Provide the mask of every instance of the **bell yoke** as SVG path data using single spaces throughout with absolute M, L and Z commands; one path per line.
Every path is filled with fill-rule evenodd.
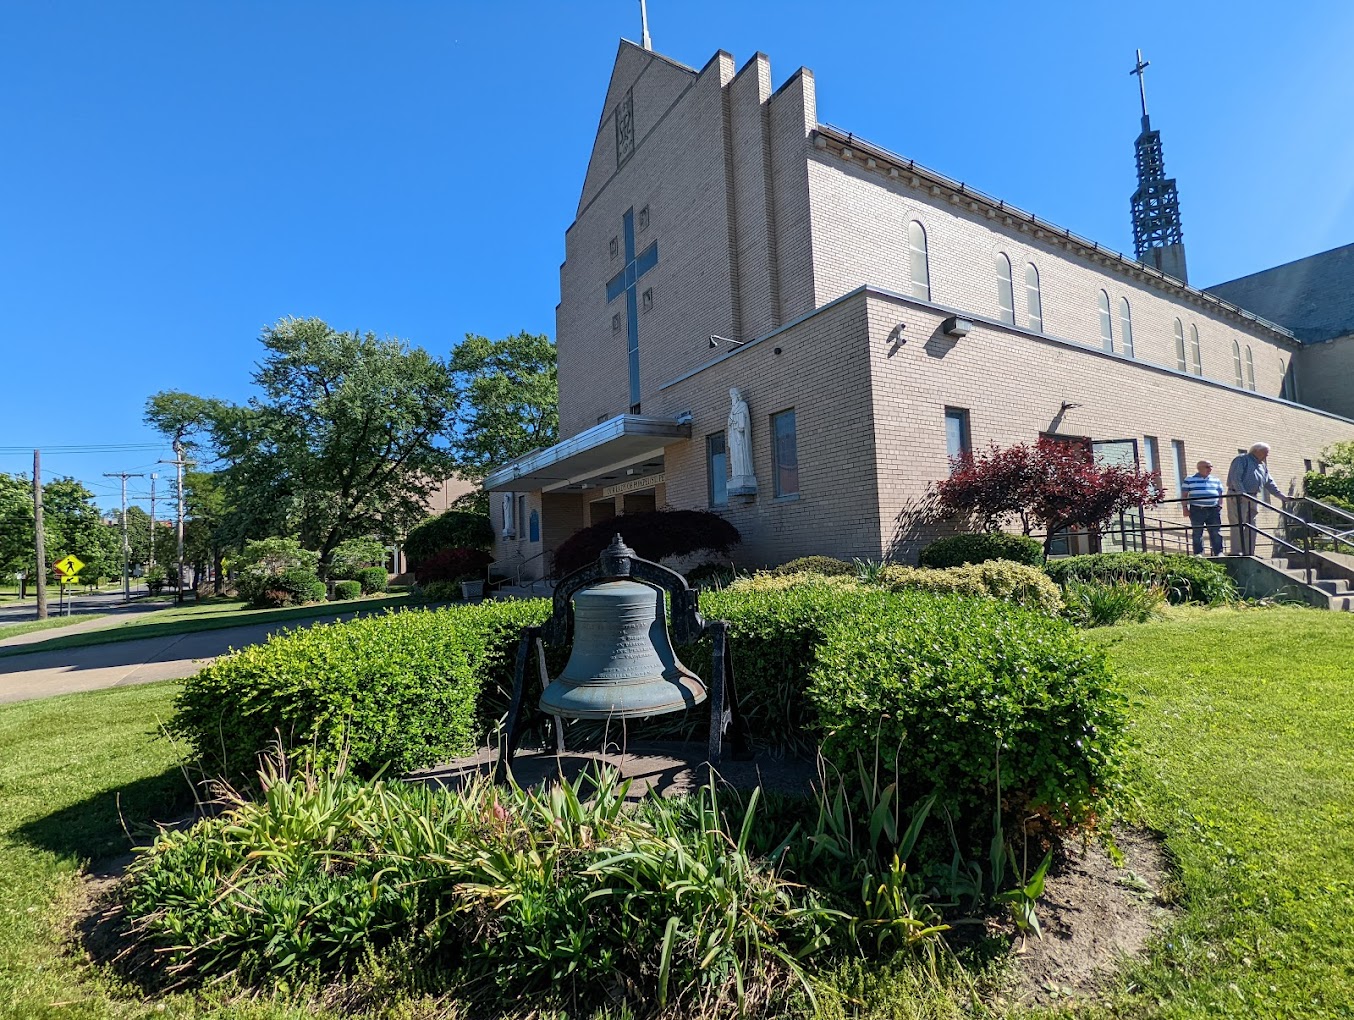
M 552 616 L 543 627 L 528 627 L 523 630 L 516 659 L 513 695 L 506 722 L 506 732 L 495 775 L 500 780 L 506 778 L 522 735 L 526 675 L 534 647 L 543 690 L 537 708 L 554 720 L 557 753 L 563 751 L 563 719 L 640 719 L 693 708 L 708 699 L 710 703 L 708 762 L 720 763 L 727 734 L 733 758 L 750 758 L 744 724 L 737 702 L 726 620 L 706 622 L 698 611 L 698 594 L 678 572 L 636 556 L 618 534 L 596 562 L 567 575 L 555 589 Z M 701 679 L 678 659 L 671 643 L 690 644 L 709 633 L 713 642 L 712 668 L 708 693 Z M 551 680 L 546 669 L 545 644 L 564 646 L 573 634 L 569 661 L 559 676 Z M 664 593 L 671 602 L 671 626 L 664 610 Z

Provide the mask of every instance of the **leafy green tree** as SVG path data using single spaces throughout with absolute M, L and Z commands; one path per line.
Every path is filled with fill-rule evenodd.
M 463 410 L 454 446 L 459 472 L 465 477 L 479 481 L 488 471 L 538 447 L 548 446 L 557 441 L 559 424 L 556 348 L 548 336 L 521 333 L 498 340 L 470 334 L 453 350 L 450 361 Z
M 252 538 L 295 534 L 307 548 L 318 549 L 324 561 L 341 540 L 373 533 L 398 534 L 423 516 L 427 493 L 453 469 L 449 443 L 455 418 L 456 390 L 448 365 L 399 339 L 335 330 L 319 319 L 284 319 L 262 333 L 265 355 L 252 379 L 262 392 L 243 407 L 174 392 L 158 393 L 148 401 L 146 419 L 165 434 L 199 446 L 199 459 L 220 462 L 217 538 L 237 546 Z
M 48 567 L 68 554 L 74 554 L 87 564 L 113 562 L 120 564 L 120 542 L 104 522 L 94 502 L 94 494 L 73 478 L 54 478 L 43 486 L 45 554 Z M 23 476 L 0 474 L 0 569 L 9 574 L 22 569 L 31 577 L 36 573 L 34 512 L 30 480 Z
M 353 578 L 358 570 L 368 567 L 384 565 L 386 557 L 386 547 L 379 539 L 372 537 L 348 539 L 339 544 L 332 552 L 329 560 L 327 578 L 340 580 Z

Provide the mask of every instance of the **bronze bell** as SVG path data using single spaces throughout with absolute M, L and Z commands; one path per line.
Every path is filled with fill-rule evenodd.
M 678 660 L 670 641 L 662 592 L 648 585 L 626 580 L 605 582 L 578 592 L 574 597 L 574 639 L 570 657 L 562 673 L 547 686 L 540 699 L 540 710 L 558 717 L 580 719 L 636 718 L 660 715 L 690 708 L 706 700 L 706 689 L 698 677 Z

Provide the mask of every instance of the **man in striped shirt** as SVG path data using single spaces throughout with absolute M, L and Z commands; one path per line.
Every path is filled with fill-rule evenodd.
M 1200 460 L 1196 466 L 1196 473 L 1181 482 L 1184 512 L 1192 524 L 1193 550 L 1196 555 L 1202 555 L 1204 547 L 1203 539 L 1205 527 L 1208 531 L 1212 556 L 1222 555 L 1223 545 L 1221 522 L 1221 501 L 1224 490 L 1222 482 L 1218 479 L 1211 477 L 1212 465 L 1208 460 Z

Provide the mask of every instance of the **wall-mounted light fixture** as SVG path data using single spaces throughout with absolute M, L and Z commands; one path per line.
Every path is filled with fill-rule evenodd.
M 1063 415 L 1069 410 L 1082 407 L 1083 404 L 1063 401 L 1058 412 L 1059 416 Z
M 950 316 L 941 323 L 941 330 L 945 335 L 957 338 L 961 338 L 967 335 L 973 328 L 972 321 L 956 316 Z
M 741 346 L 747 341 L 736 340 L 713 334 L 709 336 L 709 347 L 712 349 L 718 348 L 719 343 L 726 343 Z

